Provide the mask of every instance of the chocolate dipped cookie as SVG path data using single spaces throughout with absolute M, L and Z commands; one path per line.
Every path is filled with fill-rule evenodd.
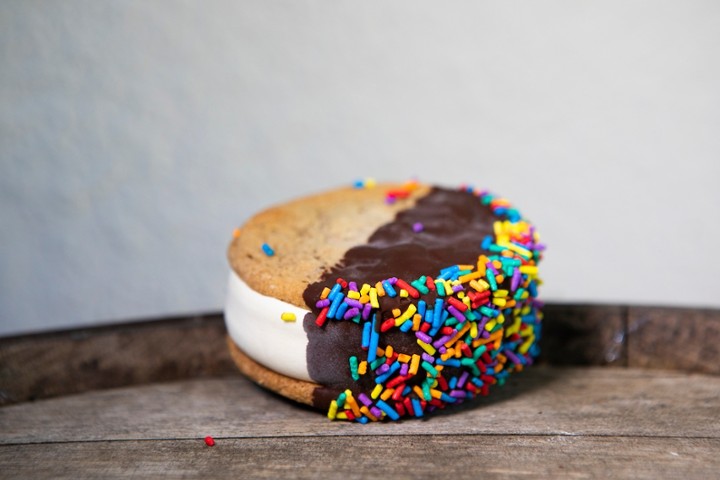
M 228 251 L 231 269 L 225 314 L 230 350 L 240 370 L 256 382 L 284 396 L 326 411 L 330 418 L 365 422 L 409 416 L 421 417 L 437 409 L 488 394 L 493 385 L 502 385 L 510 374 L 532 364 L 537 355 L 542 316 L 537 298 L 538 266 L 543 249 L 536 231 L 506 200 L 471 188 L 448 189 L 410 182 L 405 184 L 358 185 L 300 199 L 261 212 L 236 231 Z

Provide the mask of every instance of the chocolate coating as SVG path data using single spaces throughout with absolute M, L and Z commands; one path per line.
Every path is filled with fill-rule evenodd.
M 319 281 L 309 285 L 303 293 L 304 300 L 311 312 L 304 317 L 304 328 L 308 336 L 307 359 L 308 371 L 313 380 L 323 386 L 314 393 L 313 403 L 318 408 L 325 409 L 341 390 L 351 389 L 354 393 L 371 390 L 374 385 L 372 375 L 361 376 L 358 382 L 352 380 L 347 359 L 355 354 L 361 362 L 368 356 L 361 348 L 362 327 L 351 321 L 330 321 L 321 329 L 314 324 L 319 310 L 314 306 L 325 286 L 332 287 L 338 278 L 356 282 L 359 286 L 366 282 L 371 285 L 394 276 L 410 282 L 424 275 L 436 276 L 442 268 L 458 264 L 476 264 L 479 255 L 490 253 L 480 247 L 484 236 L 492 234 L 493 224 L 499 218 L 472 193 L 435 187 L 412 207 L 397 214 L 395 220 L 382 226 L 371 235 L 366 244 L 354 247 L 347 251 L 340 262 L 322 275 Z M 392 329 L 380 335 L 380 346 L 390 345 L 409 354 L 422 352 L 413 335 Z M 399 297 L 385 297 L 380 298 L 380 319 L 376 324 L 389 317 L 393 308 L 405 309 L 410 301 Z M 424 226 L 421 232 L 414 232 L 413 225 L 419 222 Z M 434 299 L 434 295 L 423 297 L 430 304 Z

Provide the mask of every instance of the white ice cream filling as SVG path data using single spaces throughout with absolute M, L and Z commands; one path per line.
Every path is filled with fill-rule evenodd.
M 225 310 L 225 321 L 229 335 L 241 350 L 257 362 L 270 369 L 292 378 L 311 381 L 308 371 L 306 358 L 307 338 L 303 328 L 303 318 L 309 311 L 272 297 L 263 295 L 250 288 L 235 272 L 230 272 Z M 297 319 L 292 322 L 287 322 L 281 319 L 282 313 L 293 313 Z

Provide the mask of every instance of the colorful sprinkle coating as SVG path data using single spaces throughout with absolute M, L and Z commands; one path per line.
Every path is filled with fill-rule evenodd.
M 264 253 L 268 256 L 273 256 L 275 253 L 273 249 L 271 248 L 269 244 L 265 243 L 263 243 L 261 247 Z
M 360 285 L 340 279 L 329 289 L 325 288 L 317 304 L 319 311 L 316 323 L 320 329 L 329 321 L 351 321 L 361 325 L 362 339 L 356 355 L 349 356 L 347 366 L 354 381 L 370 375 L 374 388 L 365 393 L 358 387 L 344 391 L 329 405 L 328 418 L 354 421 L 364 423 L 386 419 L 397 420 L 403 417 L 422 417 L 427 413 L 489 393 L 492 385 L 503 385 L 510 374 L 531 365 L 539 353 L 538 341 L 541 333 L 542 303 L 536 299 L 539 280 L 537 265 L 544 249 L 535 230 L 507 200 L 470 188 L 461 188 L 472 193 L 498 217 L 493 226 L 493 234 L 479 241 L 486 253 L 479 255 L 477 263 L 469 265 L 451 265 L 437 272 L 414 279 L 387 278 L 372 285 Z M 404 351 L 384 341 L 384 334 L 394 328 L 414 336 L 418 348 L 416 352 Z M 399 297 L 410 304 L 403 308 L 394 308 L 385 319 L 381 317 L 383 300 Z M 417 184 L 410 182 L 401 189 L 389 191 L 386 201 L 407 197 Z

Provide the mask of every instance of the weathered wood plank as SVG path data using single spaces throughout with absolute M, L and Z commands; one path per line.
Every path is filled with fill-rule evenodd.
M 541 361 L 556 365 L 599 365 L 622 366 L 627 365 L 625 342 L 625 321 L 626 307 L 606 305 L 575 305 L 549 304 L 544 307 L 543 332 L 541 343 Z
M 248 437 L 457 434 L 604 435 L 720 438 L 720 377 L 662 371 L 610 368 L 555 368 L 539 366 L 513 376 L 506 386 L 497 389 L 488 397 L 428 419 L 365 425 L 328 421 L 325 416 L 263 390 L 241 377 L 194 380 L 93 392 L 0 408 L 0 444 L 105 440 L 190 439 L 211 435 L 217 437 Z
M 434 435 L 421 437 L 394 436 L 322 438 L 219 439 L 215 447 L 208 447 L 200 440 L 131 441 L 0 446 L 0 477 L 7 478 L 145 478 L 408 478 L 580 478 L 611 477 L 645 479 L 669 478 L 698 479 L 715 478 L 720 470 L 720 439 L 704 439 L 624 437 L 592 437 L 513 435 Z
M 226 333 L 221 313 L 209 315 L 136 323 L 0 339 L 0 405 L 92 390 L 203 376 L 215 376 L 231 373 L 237 370 L 229 355 L 225 342 Z
M 676 308 L 630 307 L 628 314 L 628 360 L 630 366 L 642 368 L 669 368 L 716 374 L 720 374 L 720 310 Z

